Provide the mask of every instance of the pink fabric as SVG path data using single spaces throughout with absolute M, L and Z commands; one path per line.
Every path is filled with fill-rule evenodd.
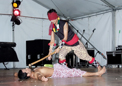
M 52 78 L 55 77 L 67 78 L 68 77 L 83 77 L 81 76 L 87 72 L 85 71 L 81 71 L 83 70 L 77 69 L 75 68 L 71 69 L 64 65 L 61 65 L 57 63 L 58 64 L 54 64 L 54 72 L 52 76 Z

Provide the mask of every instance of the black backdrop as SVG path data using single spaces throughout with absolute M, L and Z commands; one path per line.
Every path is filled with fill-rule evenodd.
M 27 65 L 42 58 L 48 55 L 49 49 L 48 42 L 49 44 L 50 40 L 46 40 L 42 39 L 44 40 L 38 39 L 40 40 L 30 40 L 26 41 L 26 65 Z M 46 59 L 34 65 L 35 66 L 43 66 L 45 64 L 52 64 L 52 60 L 48 61 L 50 60 Z
M 0 47 L 0 62 L 16 62 L 14 61 L 18 62 L 19 61 L 16 53 L 12 47 Z

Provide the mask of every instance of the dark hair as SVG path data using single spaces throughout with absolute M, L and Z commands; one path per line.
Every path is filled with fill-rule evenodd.
M 27 73 L 23 73 L 22 70 L 19 70 L 18 75 L 19 79 L 22 80 L 30 78 L 30 77 L 27 76 Z
M 55 9 L 50 9 L 47 13 L 48 16 L 48 13 L 52 13 L 53 12 L 57 13 Z

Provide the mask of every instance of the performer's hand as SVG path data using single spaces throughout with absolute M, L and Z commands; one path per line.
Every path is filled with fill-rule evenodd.
M 17 77 L 18 75 L 17 71 L 16 73 L 15 71 L 14 76 Z
M 55 51 L 55 53 L 59 53 L 60 49 L 59 46 Z
M 47 78 L 43 76 L 42 76 L 41 80 L 45 82 L 48 81 L 48 78 Z
M 51 60 L 52 58 L 51 54 L 48 58 L 48 60 Z

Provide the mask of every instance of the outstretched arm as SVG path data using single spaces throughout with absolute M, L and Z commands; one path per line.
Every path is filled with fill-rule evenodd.
M 55 42 L 54 32 L 52 30 L 51 36 L 51 40 L 49 44 L 50 44 L 49 53 L 47 54 L 51 54 L 52 53 L 52 49 Z M 50 56 L 49 55 L 48 60 L 51 60 L 52 57 Z

